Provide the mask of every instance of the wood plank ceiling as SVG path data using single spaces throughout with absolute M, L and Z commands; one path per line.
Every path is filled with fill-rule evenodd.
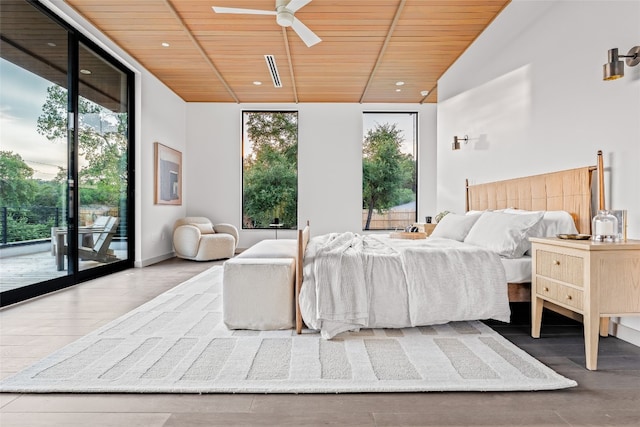
M 323 40 L 308 48 L 291 28 L 280 27 L 271 15 L 225 14 L 214 13 L 211 6 L 274 10 L 276 0 L 64 0 L 138 61 L 187 102 L 290 103 L 334 102 L 341 103 L 412 103 L 437 102 L 437 80 L 511 0 L 312 0 L 294 15 Z M 274 55 L 283 87 L 274 88 L 264 55 Z M 427 97 L 420 93 L 429 90 Z

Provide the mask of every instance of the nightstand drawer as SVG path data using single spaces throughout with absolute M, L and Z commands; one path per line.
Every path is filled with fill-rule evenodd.
M 536 282 L 536 294 L 550 299 L 557 300 L 557 295 L 558 285 L 555 283 L 544 279 L 539 277 Z
M 583 292 L 580 290 L 538 277 L 536 283 L 536 294 L 542 297 L 544 297 L 554 302 L 560 303 L 582 311 L 583 307 Z
M 560 303 L 573 307 L 581 311 L 583 310 L 583 293 L 581 290 L 561 285 L 558 285 L 557 296 L 556 300 Z
M 584 278 L 583 268 L 584 262 L 583 258 L 564 254 L 551 252 L 543 250 L 537 250 L 536 255 L 536 274 L 582 287 Z

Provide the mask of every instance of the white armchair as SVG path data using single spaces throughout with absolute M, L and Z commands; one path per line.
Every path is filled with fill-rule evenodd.
M 211 221 L 205 217 L 186 217 L 175 221 L 173 232 L 173 245 L 176 256 L 181 258 L 199 261 L 205 261 L 229 258 L 233 257 L 238 243 L 239 236 L 237 228 L 231 224 L 219 224 L 213 225 Z

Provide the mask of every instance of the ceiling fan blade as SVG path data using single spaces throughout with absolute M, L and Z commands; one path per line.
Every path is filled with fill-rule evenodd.
M 292 12 L 296 13 L 295 12 L 306 5 L 312 1 L 313 0 L 291 0 L 285 7 Z
M 294 17 L 293 22 L 291 27 L 308 47 L 310 47 L 322 41 L 319 37 L 298 19 Z
M 276 15 L 276 11 L 263 10 L 249 9 L 235 8 L 223 7 L 219 7 L 213 6 L 212 9 L 217 13 L 243 14 L 248 14 L 271 15 Z

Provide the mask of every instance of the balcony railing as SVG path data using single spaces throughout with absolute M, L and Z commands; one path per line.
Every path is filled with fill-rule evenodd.
M 32 206 L 28 207 L 0 207 L 0 247 L 51 238 L 51 227 L 63 227 L 67 225 L 66 220 L 67 216 L 65 208 L 46 206 Z M 80 208 L 79 217 L 80 225 L 91 225 L 96 217 L 104 215 L 119 216 L 119 208 L 100 206 L 85 206 Z M 122 220 L 116 235 L 121 236 L 126 235 L 125 224 Z

